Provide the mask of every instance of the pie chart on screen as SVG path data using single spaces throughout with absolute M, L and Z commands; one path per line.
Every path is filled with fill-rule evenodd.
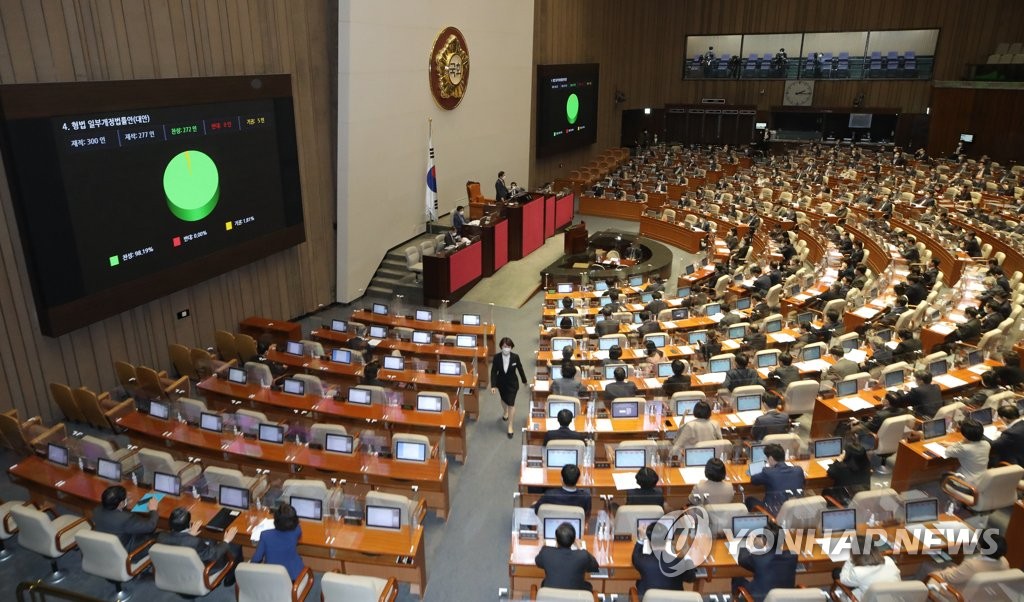
M 178 218 L 184 221 L 195 222 L 207 217 L 215 208 L 219 199 L 219 172 L 216 164 L 210 156 L 198 150 L 187 150 L 175 155 L 168 163 L 163 174 L 163 186 L 169 210 Z

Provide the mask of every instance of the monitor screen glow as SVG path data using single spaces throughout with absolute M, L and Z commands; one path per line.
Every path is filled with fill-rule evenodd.
M 325 442 L 324 449 L 331 452 L 349 454 L 353 452 L 354 441 L 352 436 L 333 433 L 327 433 L 325 436 Z
M 112 481 L 121 481 L 121 463 L 103 458 L 97 458 L 97 470 L 96 472 L 99 476 Z
M 413 442 L 400 441 L 396 444 L 395 457 L 399 460 L 408 461 L 425 462 L 427 458 L 427 448 L 425 444 Z
M 280 425 L 261 423 L 258 428 L 258 439 L 263 442 L 279 444 L 283 443 L 284 439 L 284 427 Z
M 153 489 L 158 492 L 173 496 L 179 496 L 181 484 L 178 476 L 160 472 L 154 472 L 153 481 Z
M 221 485 L 218 492 L 218 503 L 222 506 L 240 510 L 248 510 L 250 493 L 247 489 L 225 485 Z

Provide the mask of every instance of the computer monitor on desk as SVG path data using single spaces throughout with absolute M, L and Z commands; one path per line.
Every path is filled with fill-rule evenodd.
M 797 324 L 810 324 L 814 322 L 815 316 L 814 312 L 802 312 L 797 315 Z
M 432 340 L 432 336 L 430 332 L 417 330 L 412 332 L 411 341 L 416 344 L 430 344 Z
M 821 526 L 822 532 L 839 532 L 854 531 L 856 528 L 856 509 L 834 509 L 832 510 L 824 510 L 821 514 Z
M 948 363 L 945 358 L 931 362 L 929 365 L 929 371 L 932 376 L 937 376 L 942 375 L 947 373 L 948 369 Z
M 103 458 L 98 458 L 96 474 L 101 477 L 111 481 L 118 482 L 121 480 L 122 474 L 121 463 Z
M 242 510 L 248 510 L 250 503 L 250 493 L 248 489 L 225 485 L 220 485 L 218 493 L 218 501 L 221 506 Z
M 703 399 L 695 398 L 685 398 L 676 400 L 675 414 L 678 416 L 692 415 L 695 407 L 698 402 L 703 401 Z
M 549 400 L 547 403 L 547 414 L 549 418 L 556 418 L 558 414 L 561 410 L 568 410 L 570 413 L 575 414 L 576 408 L 576 404 L 569 401 L 563 401 L 557 400 L 553 401 Z
M 658 348 L 662 348 L 666 346 L 667 342 L 667 336 L 664 334 L 652 334 L 645 337 L 645 342 L 650 341 L 654 342 L 655 346 Z
M 603 338 L 599 339 L 599 349 L 603 351 L 611 350 L 611 348 L 619 343 L 619 339 L 612 337 L 614 338 Z
M 370 405 L 372 401 L 372 395 L 370 390 L 357 387 L 352 387 L 348 389 L 347 399 L 349 403 L 361 405 Z
M 149 415 L 152 417 L 166 420 L 169 415 L 169 406 L 163 402 L 155 401 L 150 401 Z
M 304 354 L 304 348 L 303 344 L 297 341 L 287 341 L 285 347 L 285 353 L 290 354 L 288 355 L 303 356 Z
M 282 381 L 282 390 L 286 393 L 301 396 L 305 395 L 305 383 L 297 379 L 287 378 Z
M 572 337 L 553 337 L 551 340 L 551 349 L 553 354 L 560 354 L 564 348 L 573 348 L 575 341 Z
M 47 449 L 47 459 L 52 463 L 66 467 L 69 465 L 69 452 L 67 447 L 48 442 Z
M 547 468 L 561 468 L 568 464 L 573 464 L 578 465 L 578 449 L 556 448 L 545 448 L 546 462 Z
M 568 294 L 573 292 L 573 283 L 558 283 L 556 286 L 557 293 L 562 294 Z
M 735 539 L 746 539 L 749 535 L 763 532 L 768 526 L 768 515 L 764 514 L 750 514 L 748 515 L 740 515 L 732 517 L 732 537 Z
M 741 395 L 736 398 L 736 411 L 739 412 L 756 411 L 761 409 L 762 398 L 760 394 L 752 394 L 750 395 Z
M 628 448 L 624 449 L 615 449 L 614 467 L 618 469 L 638 469 L 646 465 L 646 451 L 641 448 Z
M 731 360 L 728 358 L 712 359 L 709 364 L 708 372 L 713 373 L 717 373 L 728 372 L 731 367 Z
M 352 356 L 350 350 L 346 349 L 333 349 L 331 356 L 331 361 L 336 363 L 345 364 L 351 364 Z
M 736 300 L 735 305 L 737 310 L 745 310 L 751 307 L 751 297 L 741 297 Z
M 371 325 L 368 330 L 369 337 L 373 339 L 382 339 L 387 338 L 387 327 L 379 325 Z
M 325 436 L 325 442 L 324 447 L 325 451 L 337 453 L 349 454 L 353 453 L 354 447 L 354 440 L 352 436 L 333 433 L 327 433 Z
M 918 524 L 928 522 L 935 522 L 938 518 L 938 498 L 928 498 L 905 502 L 904 508 L 905 524 Z
M 838 437 L 833 438 L 828 438 L 814 441 L 814 456 L 818 459 L 830 458 L 839 456 L 843 450 L 843 439 Z
M 460 376 L 462 373 L 462 365 L 460 361 L 456 360 L 440 360 L 438 364 L 438 374 L 448 376 Z
M 372 303 L 372 313 L 378 315 L 388 315 L 389 312 L 387 304 L 377 303 Z
M 477 337 L 474 335 L 469 335 L 461 334 L 456 336 L 456 347 L 463 348 L 475 348 L 477 345 Z
M 323 517 L 323 501 L 319 499 L 309 498 L 298 496 L 290 496 L 289 503 L 294 509 L 298 518 L 317 521 L 321 521 Z
M 401 528 L 401 510 L 397 508 L 372 505 L 367 505 L 365 509 L 365 523 L 367 527 L 397 530 Z
M 707 331 L 693 331 L 688 334 L 688 343 L 691 345 L 701 344 L 707 341 Z
M 897 370 L 886 373 L 884 379 L 884 385 L 886 388 L 898 386 L 903 384 L 905 379 L 905 375 L 903 370 Z
M 577 538 L 583 537 L 583 528 L 582 521 L 577 518 L 546 517 L 543 524 L 544 540 L 555 540 L 555 533 L 558 527 L 564 523 L 568 523 L 573 526 Z
M 844 397 L 856 395 L 858 388 L 858 381 L 854 379 L 852 380 L 843 380 L 836 383 L 836 395 L 839 397 Z
M 476 314 L 463 314 L 462 319 L 462 324 L 468 326 L 479 326 L 481 322 L 480 319 L 480 315 Z
M 347 332 L 348 326 L 345 321 L 335 319 L 331 321 L 331 330 L 335 332 Z
M 774 333 L 779 332 L 783 329 L 783 321 L 777 318 L 764 322 L 764 329 L 765 333 L 770 334 Z
M 417 309 L 415 313 L 415 320 L 428 322 L 433 321 L 433 314 L 431 310 L 423 309 Z
M 227 372 L 228 380 L 233 383 L 242 385 L 246 384 L 247 380 L 246 375 L 246 371 L 243 369 L 233 367 L 229 367 Z
M 405 367 L 405 361 L 403 357 L 399 356 L 387 355 L 383 357 L 383 369 L 395 371 L 404 371 Z
M 660 378 L 665 378 L 669 377 L 673 375 L 672 364 L 668 362 L 663 362 L 658 364 L 657 365 L 657 376 Z
M 179 476 L 161 472 L 154 472 L 153 479 L 153 487 L 154 491 L 171 496 L 180 496 L 181 480 Z
M 417 403 L 416 407 L 418 411 L 433 412 L 441 412 L 443 408 L 443 401 L 441 396 L 437 395 L 430 395 L 421 393 L 417 395 Z
M 639 401 L 613 401 L 611 404 L 611 418 L 635 418 L 639 416 Z
M 698 447 L 696 448 L 686 448 L 684 451 L 684 462 L 686 467 L 696 467 L 705 466 L 709 460 L 714 460 L 716 449 L 712 447 Z
M 922 425 L 922 439 L 931 439 L 941 437 L 946 434 L 946 422 L 944 418 L 940 418 L 938 419 L 925 421 Z
M 757 368 L 769 368 L 778 365 L 778 361 L 779 353 L 765 353 L 756 355 Z
M 221 415 L 213 413 L 203 412 L 200 415 L 200 428 L 207 431 L 219 433 L 223 431 L 223 421 Z
M 282 444 L 284 441 L 284 427 L 281 425 L 261 423 L 258 428 L 258 439 L 263 442 L 277 444 Z

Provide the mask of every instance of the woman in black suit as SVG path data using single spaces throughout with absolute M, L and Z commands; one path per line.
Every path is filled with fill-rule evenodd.
M 510 440 L 513 436 L 514 408 L 515 398 L 519 389 L 519 381 L 525 385 L 527 381 L 519 356 L 511 351 L 515 345 L 509 337 L 503 337 L 499 342 L 500 352 L 493 357 L 490 376 L 491 392 L 499 394 L 503 405 L 503 420 L 508 421 L 508 428 L 507 435 Z M 515 376 L 518 371 L 519 380 Z

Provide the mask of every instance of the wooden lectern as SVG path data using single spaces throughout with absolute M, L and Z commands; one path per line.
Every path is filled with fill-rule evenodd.
M 588 233 L 584 222 L 568 227 L 564 232 L 564 247 L 563 251 L 565 255 L 581 254 L 586 252 L 588 241 Z

